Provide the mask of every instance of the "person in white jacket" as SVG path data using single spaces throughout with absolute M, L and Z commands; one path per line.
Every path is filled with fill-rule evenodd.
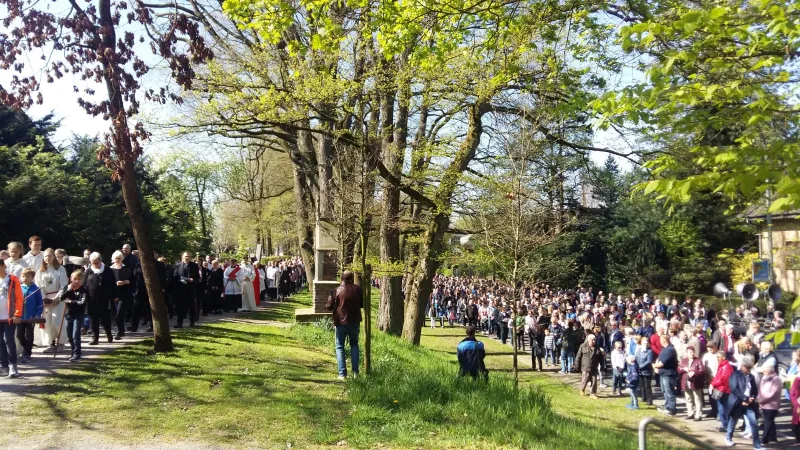
M 241 311 L 245 312 L 256 311 L 257 307 L 255 300 L 255 295 L 253 283 L 255 276 L 255 270 L 252 264 L 250 262 L 248 257 L 242 260 L 241 268 L 244 273 L 244 278 L 241 284 L 242 292 L 242 302 Z
M 41 266 L 43 262 L 44 255 L 42 251 L 42 239 L 38 236 L 35 235 L 30 237 L 29 242 L 29 246 L 30 250 L 23 258 L 29 267 L 34 269 L 34 270 L 38 271 Z
M 625 388 L 625 375 L 624 373 L 626 365 L 626 356 L 623 349 L 623 341 L 616 341 L 610 356 L 613 378 L 613 390 L 612 395 L 620 394 L 618 395 L 624 395 L 623 392 Z
M 255 293 L 259 300 L 259 302 L 265 301 L 265 294 L 267 286 L 266 272 L 263 266 L 260 262 L 255 262 L 254 265 L 255 269 L 258 273 L 259 277 L 259 292 Z
M 7 247 L 9 258 L 5 260 L 5 264 L 7 272 L 19 278 L 21 277 L 23 269 L 30 267 L 23 256 L 24 246 L 19 242 L 10 242 Z
M 51 353 L 56 351 L 56 339 L 61 331 L 62 338 L 66 337 L 66 323 L 62 320 L 65 310 L 65 304 L 59 301 L 59 292 L 70 283 L 64 266 L 60 265 L 53 249 L 49 248 L 42 253 L 43 263 L 36 269 L 35 284 L 41 288 L 44 300 L 44 311 L 43 316 L 46 321 L 38 336 L 40 344 L 46 346 L 45 353 Z M 65 345 L 59 341 L 59 347 Z
M 223 276 L 224 290 L 225 300 L 223 308 L 225 312 L 233 311 L 235 312 L 242 307 L 242 284 L 245 278 L 245 274 L 241 267 L 237 265 L 236 259 L 231 259 L 229 267 L 225 269 Z

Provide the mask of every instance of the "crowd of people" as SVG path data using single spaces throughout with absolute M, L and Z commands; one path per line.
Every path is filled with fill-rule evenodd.
M 777 440 L 775 422 L 782 402 L 790 401 L 794 434 L 800 442 L 800 350 L 794 352 L 785 374 L 778 375 L 778 359 L 764 330 L 785 328 L 784 316 L 769 303 L 764 313 L 748 304 L 717 311 L 704 305 L 701 298 L 663 300 L 645 293 L 622 296 L 582 287 L 568 290 L 542 285 L 520 285 L 515 289 L 501 282 L 469 277 L 436 276 L 428 307 L 430 327 L 465 325 L 468 336 L 457 348 L 462 375 L 486 376 L 484 345 L 474 337 L 478 331 L 531 353 L 532 371 L 543 371 L 545 366 L 581 376 L 579 394 L 597 398 L 598 387 L 612 388 L 611 395 L 630 396 L 629 410 L 654 405 L 654 386 L 664 395 L 664 406 L 657 409 L 670 417 L 678 414 L 676 396 L 684 396 L 686 420 L 713 420 L 729 446 L 740 420 L 743 438 L 752 439 L 755 450 Z M 11 379 L 19 376 L 18 363 L 29 364 L 34 347 L 45 347 L 44 353 L 60 352 L 68 341 L 71 351 L 70 361 L 81 360 L 81 336 L 91 336 L 90 345 L 99 344 L 101 329 L 110 343 L 148 324 L 152 332 L 150 304 L 138 253 L 127 243 L 111 255 L 107 266 L 101 255 L 86 248 L 81 259 L 69 257 L 63 249 L 43 249 L 42 240 L 35 235 L 28 240 L 28 253 L 20 242 L 11 242 L 0 254 L 0 368 Z M 253 311 L 268 298 L 282 300 L 295 292 L 307 281 L 302 263 L 298 258 L 264 264 L 251 258 L 223 260 L 184 252 L 176 264 L 156 255 L 159 283 L 175 328 L 181 328 L 187 318 L 191 327 L 203 316 L 225 312 Z M 337 325 L 337 357 L 340 378 L 347 377 L 343 341 L 350 340 L 354 375 L 358 367 L 358 327 L 363 299 L 349 277 L 328 301 Z
M 752 440 L 755 450 L 777 441 L 775 421 L 782 402 L 790 401 L 792 414 L 792 430 L 800 442 L 800 350 L 795 351 L 785 374 L 778 375 L 778 359 L 764 330 L 785 328 L 784 316 L 770 304 L 764 314 L 749 304 L 717 311 L 704 305 L 701 298 L 667 301 L 644 293 L 622 296 L 582 287 L 568 290 L 552 288 L 548 285 L 520 286 L 515 290 L 501 282 L 476 278 L 436 276 L 428 307 L 430 327 L 461 325 L 467 327 L 467 336 L 457 349 L 462 375 L 487 375 L 482 360 L 485 349 L 475 336 L 477 330 L 506 344 L 512 335 L 519 338 L 511 344 L 531 353 L 532 371 L 543 371 L 546 365 L 565 374 L 580 373 L 579 394 L 597 398 L 598 387 L 607 388 L 606 381 L 611 382 L 612 396 L 630 396 L 629 410 L 654 405 L 654 386 L 661 390 L 665 405 L 656 409 L 669 416 L 678 415 L 676 399 L 681 394 L 685 401 L 685 420 L 708 420 L 724 437 L 727 445 L 732 446 L 734 432 L 742 421 L 741 436 Z
M 99 344 L 102 330 L 109 343 L 123 339 L 125 335 L 149 324 L 148 333 L 153 331 L 149 297 L 138 252 L 127 243 L 111 254 L 107 264 L 100 253 L 85 249 L 82 257 L 69 257 L 64 249 L 43 248 L 43 242 L 37 235 L 28 240 L 29 252 L 21 242 L 10 242 L 5 250 L 0 250 L 0 340 L 0 374 L 15 378 L 19 376 L 18 364 L 30 363 L 34 347 L 44 347 L 45 354 L 63 351 L 67 341 L 70 345 L 70 362 L 81 360 L 81 336 L 90 336 L 89 346 Z M 201 317 L 226 312 L 254 311 L 260 303 L 268 298 L 281 301 L 296 292 L 306 281 L 303 265 L 299 258 L 262 263 L 250 257 L 221 260 L 212 255 L 202 256 L 184 252 L 180 261 L 174 264 L 156 254 L 158 280 L 167 305 L 169 319 L 177 319 L 174 328 L 182 328 L 186 319 L 192 327 Z

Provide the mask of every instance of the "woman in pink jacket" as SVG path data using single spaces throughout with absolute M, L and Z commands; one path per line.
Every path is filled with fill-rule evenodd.
M 774 361 L 769 360 L 762 366 L 763 374 L 759 387 L 759 391 L 757 399 L 762 411 L 764 421 L 763 428 L 762 445 L 766 445 L 770 442 L 777 442 L 777 438 L 775 424 L 775 419 L 778 413 L 780 405 L 782 387 L 782 383 L 779 376 L 775 372 L 775 368 Z
M 797 376 L 792 383 L 790 390 L 790 396 L 792 415 L 792 428 L 797 441 L 800 442 L 800 376 Z

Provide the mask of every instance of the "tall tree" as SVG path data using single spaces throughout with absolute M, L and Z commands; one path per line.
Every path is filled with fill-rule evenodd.
M 624 193 L 619 167 L 615 158 L 609 154 L 604 163 L 603 167 L 598 170 L 594 170 L 592 174 L 594 178 L 592 185 L 593 189 L 592 195 L 594 199 L 601 203 L 608 211 L 615 207 Z
M 154 54 L 167 60 L 173 76 L 182 87 L 190 87 L 194 72 L 190 64 L 212 57 L 212 52 L 206 47 L 195 22 L 177 9 L 156 13 L 142 1 L 130 4 L 126 1 L 101 0 L 81 6 L 76 0 L 69 0 L 69 9 L 57 10 L 36 1 L 0 0 L 7 11 L 4 20 L 5 30 L 0 31 L 0 69 L 12 68 L 23 76 L 15 76 L 7 87 L 0 87 L 0 103 L 17 108 L 29 107 L 34 101 L 42 104 L 41 83 L 52 82 L 66 73 L 79 74 L 86 83 L 81 96 L 76 96 L 77 101 L 90 115 L 101 115 L 110 122 L 110 129 L 98 154 L 112 170 L 113 177 L 121 183 L 123 196 L 141 258 L 145 281 L 153 315 L 155 351 L 171 351 L 173 347 L 162 290 L 159 284 L 155 259 L 141 198 L 135 176 L 135 163 L 142 153 L 141 143 L 148 135 L 141 123 L 131 123 L 130 119 L 139 111 L 141 95 L 163 102 L 178 97 L 163 88 L 158 91 L 152 89 L 144 90 L 138 80 L 151 69 L 136 49 L 137 33 L 140 41 L 152 36 L 151 48 Z M 46 53 L 52 49 L 59 53 L 44 68 L 30 67 L 28 61 L 36 60 L 36 52 Z M 96 96 L 97 88 L 104 89 L 104 95 Z M 123 14 L 129 26 L 123 25 Z M 76 85 L 76 93 L 82 91 Z
M 731 198 L 743 198 L 749 201 L 761 198 L 770 190 L 773 197 L 772 211 L 800 208 L 800 144 L 797 133 L 800 117 L 797 113 L 796 91 L 800 80 L 796 75 L 796 61 L 800 53 L 800 30 L 797 26 L 798 14 L 796 2 L 788 0 L 742 2 L 731 0 L 703 0 L 691 2 L 666 0 L 651 2 L 620 2 L 607 11 L 621 19 L 619 42 L 624 50 L 638 58 L 640 68 L 646 75 L 642 81 L 609 93 L 594 103 L 595 109 L 603 115 L 602 126 L 633 126 L 643 133 L 658 151 L 647 163 L 655 178 L 642 185 L 645 193 L 654 192 L 670 202 L 685 203 L 697 192 L 719 192 Z
M 197 248 L 200 251 L 209 251 L 211 244 L 211 229 L 213 202 L 216 188 L 220 183 L 220 173 L 222 166 L 220 162 L 204 160 L 195 155 L 189 155 L 181 151 L 166 156 L 167 164 L 166 171 L 177 176 L 181 181 L 179 188 L 185 192 L 192 201 L 197 209 L 200 228 L 201 243 Z
M 246 223 L 252 228 L 256 244 L 262 244 L 268 254 L 272 253 L 272 218 L 270 214 L 275 212 L 274 205 L 284 196 L 294 189 L 290 179 L 278 175 L 291 171 L 291 164 L 285 154 L 262 147 L 257 140 L 248 140 L 232 147 L 231 151 L 226 153 L 228 159 L 222 167 L 222 188 L 224 199 L 239 202 L 248 213 L 239 215 L 247 217 Z
M 545 201 L 538 198 L 541 194 L 537 181 L 540 177 L 537 169 L 548 145 L 547 140 L 534 138 L 524 131 L 505 142 L 491 169 L 486 171 L 477 183 L 484 190 L 475 208 L 484 248 L 491 259 L 501 278 L 508 283 L 511 303 L 515 318 L 520 314 L 517 304 L 522 295 L 521 285 L 533 282 L 539 261 L 535 252 L 539 248 L 553 241 L 561 229 L 560 224 L 552 222 L 550 212 Z M 521 337 L 517 335 L 516 327 L 512 327 L 513 367 L 515 386 L 518 382 L 517 340 Z

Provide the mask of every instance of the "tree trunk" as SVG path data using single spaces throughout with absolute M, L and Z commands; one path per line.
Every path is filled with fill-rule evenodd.
M 168 352 L 174 350 L 170 332 L 167 310 L 157 271 L 157 265 L 153 250 L 151 246 L 147 227 L 141 202 L 141 198 L 134 174 L 134 164 L 127 160 L 123 165 L 124 174 L 121 181 L 123 196 L 131 223 L 136 244 L 140 254 L 140 262 L 149 299 L 152 315 L 154 338 L 154 351 L 159 352 Z
M 135 174 L 135 161 L 138 157 L 133 148 L 124 102 L 120 89 L 121 82 L 115 59 L 116 38 L 114 22 L 112 17 L 110 0 L 99 0 L 98 7 L 101 25 L 101 41 L 98 45 L 98 54 L 103 55 L 103 78 L 107 93 L 109 114 L 112 120 L 112 135 L 110 152 L 117 157 L 113 161 L 117 163 L 116 171 L 121 183 L 123 195 L 135 240 L 140 253 L 140 261 L 151 308 L 154 333 L 154 350 L 158 352 L 166 352 L 174 350 L 170 332 L 167 311 L 157 272 L 157 266 L 153 250 L 150 244 L 149 235 Z
M 295 165 L 293 165 L 294 183 L 294 191 L 297 210 L 296 219 L 296 228 L 298 239 L 298 245 L 305 268 L 307 278 L 310 285 L 313 284 L 314 276 L 314 222 L 312 219 L 313 215 L 310 209 L 313 204 L 308 201 L 310 196 L 303 171 Z
M 293 192 L 295 197 L 296 215 L 296 232 L 299 252 L 304 264 L 307 278 L 310 286 L 313 286 L 315 268 L 314 263 L 314 243 L 316 218 L 315 209 L 316 155 L 313 148 L 313 140 L 309 132 L 302 130 L 296 130 L 297 142 L 285 142 L 285 149 L 293 162 L 292 166 L 294 182 Z
M 410 276 L 410 282 L 407 286 L 406 295 L 405 316 L 402 337 L 417 346 L 420 341 L 425 311 L 432 289 L 432 281 L 440 265 L 440 257 L 444 247 L 444 237 L 450 222 L 450 204 L 460 178 L 474 157 L 482 134 L 482 117 L 488 110 L 485 104 L 476 104 L 471 107 L 468 113 L 468 127 L 466 135 L 453 160 L 443 172 L 433 199 L 438 208 L 436 213 L 426 227 L 419 252 L 419 261 Z
M 207 232 L 206 215 L 204 202 L 205 182 L 204 178 L 202 190 L 201 189 L 198 181 L 196 178 L 195 182 L 196 186 L 196 190 L 198 201 L 198 208 L 200 216 L 201 224 L 201 233 L 204 244 L 208 236 Z
M 333 157 L 333 143 L 331 138 L 323 135 L 318 137 L 319 142 L 317 148 L 317 167 L 318 171 L 317 178 L 317 182 L 319 187 L 318 198 L 318 210 L 321 218 L 332 218 L 334 213 L 334 194 L 332 191 L 333 169 L 334 164 Z M 323 127 L 324 131 L 329 131 L 330 127 Z
M 403 80 L 398 91 L 399 96 L 396 121 L 394 125 L 393 136 L 388 135 L 392 117 L 390 110 L 385 112 L 384 123 L 383 163 L 396 177 L 401 174 L 407 142 L 410 88 L 407 80 Z M 384 187 L 383 217 L 380 233 L 380 252 L 381 262 L 385 268 L 393 272 L 397 264 L 401 261 L 399 228 L 400 222 L 400 189 L 386 180 Z M 380 303 L 378 315 L 378 328 L 390 334 L 400 335 L 403 329 L 404 309 L 402 290 L 402 275 L 393 273 L 382 277 Z M 394 108 L 394 103 L 387 101 L 385 109 Z M 403 67 L 406 58 L 401 56 L 399 64 Z
M 426 306 L 432 291 L 432 281 L 440 265 L 439 256 L 443 248 L 444 234 L 450 223 L 449 214 L 438 214 L 428 227 L 425 233 L 423 242 L 420 247 L 420 259 L 411 275 L 410 290 L 406 290 L 405 316 L 402 331 L 403 338 L 415 345 L 420 345 L 421 331 L 424 324 Z
M 400 255 L 399 234 L 397 227 L 397 215 L 399 208 L 399 190 L 394 187 L 384 191 L 384 209 L 380 232 L 380 258 L 385 270 L 394 271 L 397 263 L 401 261 Z M 393 335 L 400 335 L 402 331 L 403 314 L 402 275 L 390 274 L 381 277 L 380 303 L 377 320 L 379 329 Z
M 266 256 L 271 256 L 274 254 L 273 249 L 273 244 L 272 239 L 271 230 L 269 227 L 266 231 L 266 246 L 265 253 L 266 251 Z

